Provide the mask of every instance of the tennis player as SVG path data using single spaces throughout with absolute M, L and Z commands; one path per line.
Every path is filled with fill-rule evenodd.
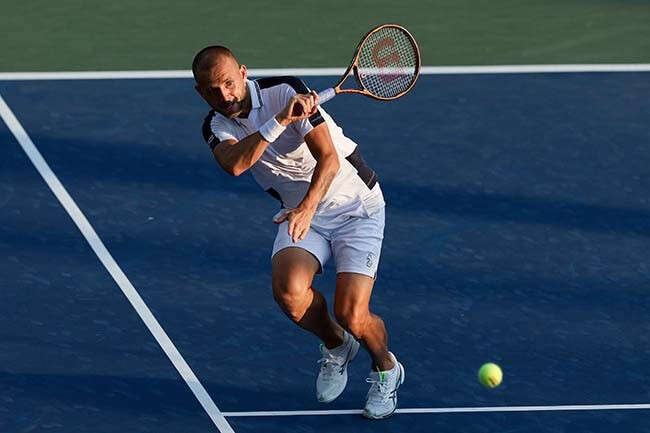
M 405 376 L 404 367 L 387 348 L 387 335 L 383 320 L 368 309 L 379 260 L 384 228 L 384 199 L 375 173 L 364 162 L 356 144 L 344 135 L 342 130 L 318 103 L 317 95 L 309 90 L 302 81 L 294 77 L 277 77 L 248 80 L 246 66 L 239 64 L 229 49 L 222 46 L 208 46 L 197 53 L 192 66 L 197 92 L 213 108 L 203 122 L 203 134 L 218 164 L 228 173 L 237 176 L 249 170 L 262 189 L 281 202 L 282 210 L 272 219 L 279 226 L 272 252 L 272 287 L 275 300 L 286 315 L 299 326 L 316 335 L 321 341 L 321 366 L 316 382 L 316 395 L 319 402 L 331 402 L 342 393 L 347 383 L 347 366 L 355 357 L 361 343 L 368 351 L 373 363 L 367 382 L 371 383 L 363 413 L 366 418 L 378 419 L 390 416 L 397 407 L 397 391 Z M 312 287 L 313 276 L 321 271 L 331 255 L 334 259 L 337 275 L 334 303 L 334 320 L 330 315 L 323 295 Z

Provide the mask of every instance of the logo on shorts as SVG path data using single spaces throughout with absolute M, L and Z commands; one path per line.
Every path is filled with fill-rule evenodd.
M 366 265 L 368 268 L 372 268 L 374 263 L 375 256 L 374 253 L 370 252 L 367 255 L 367 260 Z

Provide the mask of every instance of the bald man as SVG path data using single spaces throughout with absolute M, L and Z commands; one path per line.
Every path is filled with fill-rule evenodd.
M 319 402 L 331 402 L 342 393 L 347 383 L 347 366 L 355 358 L 361 343 L 373 360 L 368 380 L 371 384 L 363 413 L 366 418 L 377 419 L 389 417 L 397 408 L 397 390 L 404 380 L 404 367 L 388 349 L 386 332 L 383 320 L 368 309 L 376 274 L 383 237 L 385 203 L 375 172 L 365 163 L 355 143 L 344 135 L 342 130 L 318 103 L 318 96 L 296 77 L 277 77 L 248 80 L 246 66 L 240 64 L 227 47 L 210 45 L 196 54 L 192 66 L 197 92 L 212 108 L 203 124 L 203 134 L 217 162 L 228 173 L 236 177 L 249 170 L 262 189 L 281 202 L 281 210 L 273 219 L 278 227 L 271 258 L 273 295 L 282 310 L 294 323 L 320 338 L 321 366 L 316 382 L 316 395 Z M 330 314 L 324 296 L 311 286 L 315 274 L 320 273 L 331 255 L 334 259 L 337 275 L 334 302 L 334 320 Z

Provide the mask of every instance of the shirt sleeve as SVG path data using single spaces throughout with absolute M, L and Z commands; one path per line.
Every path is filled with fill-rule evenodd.
M 285 108 L 292 96 L 298 93 L 304 94 L 309 93 L 310 90 L 303 81 L 292 76 L 287 85 L 281 86 L 281 106 Z M 306 119 L 298 121 L 292 122 L 291 126 L 304 138 L 313 128 L 324 122 L 324 120 L 319 107 L 315 114 Z
M 224 117 L 212 110 L 204 120 L 202 130 L 203 136 L 206 142 L 212 151 L 220 142 L 227 140 L 237 140 L 233 127 Z

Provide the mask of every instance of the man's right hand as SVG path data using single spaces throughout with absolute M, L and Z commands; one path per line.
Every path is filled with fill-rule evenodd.
M 307 94 L 297 94 L 293 96 L 285 108 L 285 109 L 276 115 L 276 119 L 281 125 L 286 126 L 295 121 L 308 118 L 316 112 L 318 104 L 318 96 L 316 92 L 312 91 Z

